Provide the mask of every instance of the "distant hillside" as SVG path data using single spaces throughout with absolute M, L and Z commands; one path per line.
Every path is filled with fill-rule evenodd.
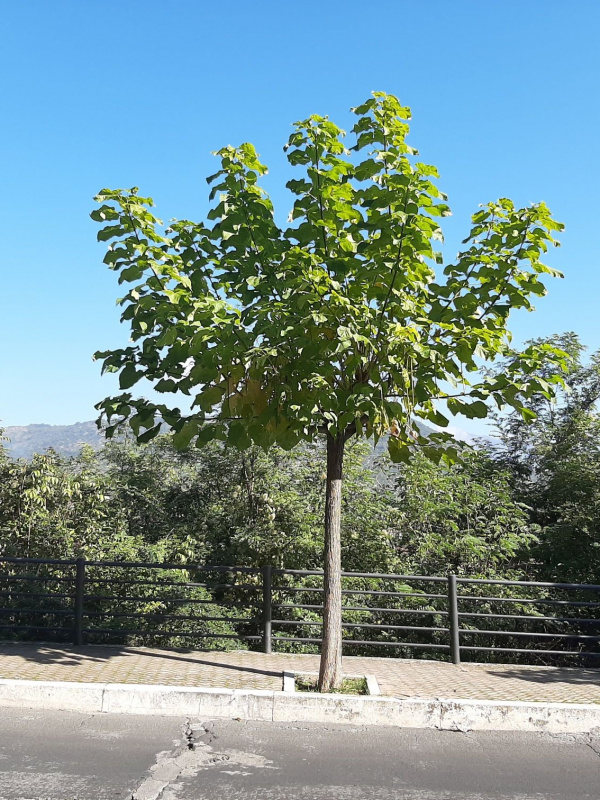
M 104 440 L 93 421 L 87 421 L 68 425 L 33 424 L 26 426 L 12 426 L 4 429 L 4 435 L 9 441 L 3 442 L 4 447 L 13 458 L 31 458 L 34 453 L 43 453 L 50 447 L 62 455 L 69 456 L 77 455 L 83 444 L 88 444 L 95 448 L 99 448 Z M 387 448 L 387 438 L 382 438 L 367 459 L 370 464 Z M 455 434 L 457 438 L 469 441 L 472 437 L 462 431 L 455 429 Z M 421 423 L 420 428 L 425 435 L 432 431 L 431 427 Z
M 9 439 L 3 443 L 5 448 L 13 458 L 30 458 L 35 452 L 42 453 L 50 447 L 66 456 L 76 455 L 83 444 L 88 444 L 95 448 L 101 447 L 102 439 L 94 421 L 87 421 L 68 425 L 33 424 L 25 426 L 12 426 L 4 429 L 4 436 Z

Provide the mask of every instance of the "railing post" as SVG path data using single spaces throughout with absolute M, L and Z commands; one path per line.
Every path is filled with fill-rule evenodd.
M 452 662 L 457 665 L 461 663 L 460 650 L 459 625 L 457 589 L 457 579 L 455 574 L 448 574 L 448 599 L 450 647 L 450 653 Z
M 265 654 L 271 654 L 272 650 L 272 573 L 273 567 L 265 564 L 262 568 L 263 596 L 263 649 Z
M 74 616 L 74 644 L 78 646 L 83 644 L 83 626 L 84 604 L 85 578 L 85 569 L 86 559 L 80 556 L 76 561 L 75 595 Z

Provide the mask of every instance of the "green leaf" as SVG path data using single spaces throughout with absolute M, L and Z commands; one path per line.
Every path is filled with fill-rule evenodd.
M 484 418 L 488 416 L 489 410 L 487 405 L 482 401 L 476 401 L 466 405 L 466 415 L 470 418 Z
M 518 410 L 522 418 L 527 422 L 531 422 L 538 418 L 536 412 L 529 408 L 522 406 Z
M 249 436 L 245 425 L 239 422 L 232 422 L 228 431 L 228 440 L 230 444 L 241 450 L 245 449 L 251 445 L 252 441 Z
M 119 382 L 120 388 L 124 390 L 129 388 L 142 378 L 144 373 L 136 371 L 135 365 L 129 361 L 122 369 L 119 376 Z
M 145 444 L 149 442 L 153 439 L 160 433 L 161 427 L 161 423 L 158 423 L 157 425 L 147 430 L 143 433 L 137 436 L 137 442 L 140 444 Z
M 190 420 L 187 420 L 180 429 L 173 434 L 173 441 L 177 450 L 185 450 L 189 445 L 193 437 L 198 433 L 199 425 L 198 421 L 194 419 Z
M 120 225 L 114 225 L 112 226 L 107 226 L 99 231 L 97 235 L 98 241 L 107 241 L 113 238 L 120 236 L 125 233 L 125 229 Z
M 388 452 L 393 463 L 410 463 L 411 453 L 410 449 L 405 443 L 398 439 L 391 436 L 388 441 Z
M 216 404 L 220 402 L 224 393 L 222 388 L 217 386 L 210 386 L 203 389 L 201 393 L 196 397 L 195 405 L 199 405 L 202 410 L 206 412 L 210 412 Z

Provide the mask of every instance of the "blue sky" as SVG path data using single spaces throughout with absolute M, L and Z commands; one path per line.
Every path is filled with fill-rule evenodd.
M 600 181 L 600 71 L 597 39 L 600 28 L 600 4 L 595 0 L 505 0 L 501 3 L 460 0 L 370 2 L 199 0 L 105 0 L 100 4 L 77 0 L 0 0 L 0 233 L 0 420 L 4 426 L 43 422 L 62 425 L 95 417 L 94 403 L 116 390 L 114 377 L 101 375 L 91 356 L 95 350 L 125 345 L 129 333 L 118 321 L 116 276 L 102 265 L 103 246 L 96 243 L 96 225 L 89 220 L 93 196 L 100 188 L 137 186 L 156 200 L 159 217 L 202 218 L 208 209 L 205 176 L 215 171 L 212 151 L 225 144 L 252 141 L 270 167 L 267 184 L 283 220 L 291 203 L 283 187 L 289 171 L 281 150 L 293 121 L 313 113 L 328 114 L 343 127 L 351 125 L 348 109 L 377 89 L 394 93 L 413 110 L 411 141 L 425 161 L 438 165 L 454 214 L 446 226 L 447 254 L 452 259 L 479 204 L 506 195 L 523 204 L 544 199 L 566 227 L 562 248 L 552 252 L 549 263 L 565 272 L 565 281 L 552 281 L 535 314 L 516 314 L 512 325 L 516 341 L 574 329 L 591 349 L 600 347 L 599 309 L 600 285 L 597 187 Z

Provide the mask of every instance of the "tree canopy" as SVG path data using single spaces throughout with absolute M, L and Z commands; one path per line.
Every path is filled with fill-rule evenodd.
M 96 353 L 105 370 L 118 371 L 121 389 L 127 390 L 144 377 L 160 392 L 189 396 L 191 413 L 124 393 L 98 404 L 110 423 L 126 419 L 143 443 L 159 433 L 161 420 L 173 429 L 178 447 L 220 438 L 242 449 L 252 443 L 289 448 L 319 432 L 381 436 L 389 432 L 392 458 L 405 459 L 416 441 L 433 457 L 441 451 L 422 437 L 416 418 L 447 426 L 448 413 L 486 417 L 490 397 L 499 408 L 507 403 L 530 415 L 522 400 L 538 392 L 550 397 L 554 373 L 542 378 L 534 372 L 542 357 L 562 358 L 547 342 L 513 355 L 501 374 L 482 378 L 479 364 L 509 352 L 507 321 L 512 308 L 531 308 L 531 297 L 545 294 L 543 275 L 559 275 L 540 260 L 562 225 L 554 220 L 543 202 L 519 209 L 507 198 L 488 204 L 475 214 L 461 253 L 436 276 L 435 267 L 444 261 L 435 245 L 443 240 L 440 221 L 451 212 L 435 182 L 438 170 L 417 160 L 417 151 L 406 142 L 411 112 L 394 97 L 380 92 L 354 110 L 353 145 L 347 148 L 344 131 L 326 117 L 314 115 L 296 124 L 285 149 L 290 163 L 302 169 L 302 176 L 286 183 L 295 197 L 288 227 L 278 225 L 272 203 L 258 182 L 266 171 L 251 143 L 219 150 L 220 168 L 210 179 L 212 207 L 205 222 L 173 221 L 165 231 L 150 210 L 153 201 L 134 190 L 102 190 L 92 218 L 104 224 L 97 238 L 111 243 L 104 260 L 131 288 L 121 300 L 123 318 L 131 327 L 132 345 L 121 349 Z

